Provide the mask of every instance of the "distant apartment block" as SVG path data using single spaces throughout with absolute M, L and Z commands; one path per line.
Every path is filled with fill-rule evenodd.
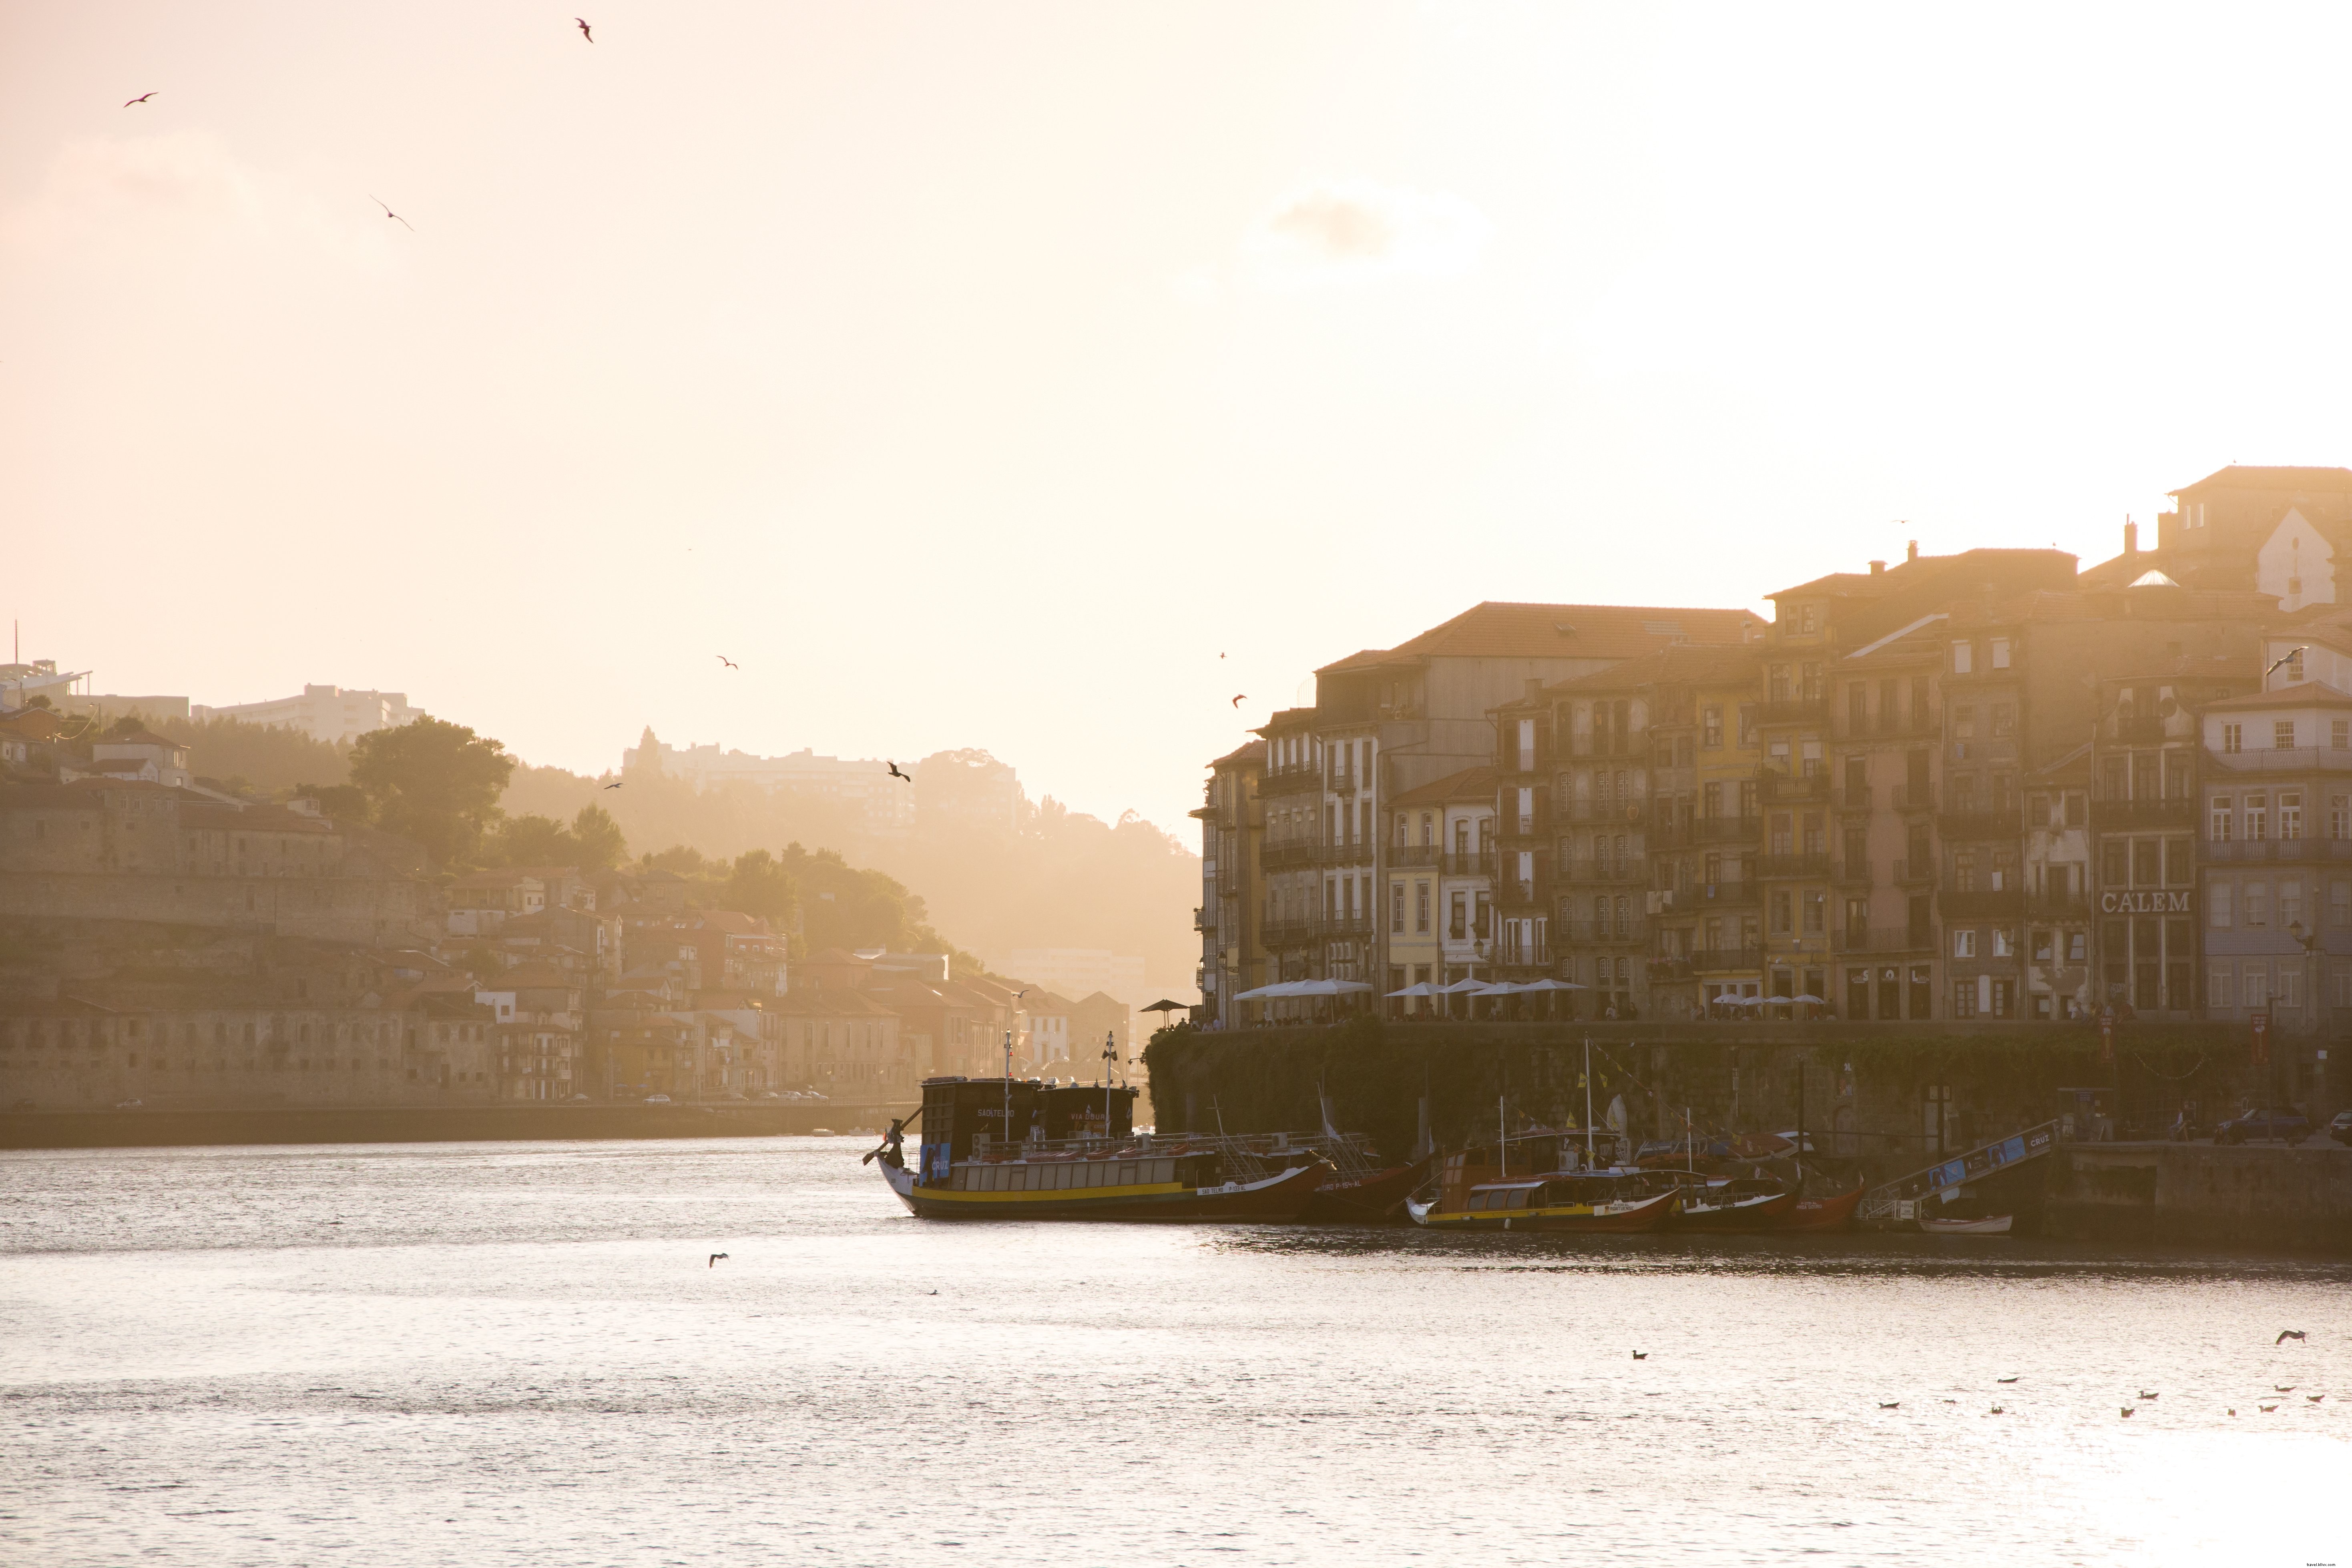
M 711 743 L 677 748 L 662 742 L 647 727 L 638 747 L 623 752 L 623 770 L 651 769 L 691 782 L 698 791 L 740 781 L 771 792 L 784 791 L 839 802 L 854 812 L 866 830 L 877 837 L 903 837 L 911 832 L 917 817 L 913 784 L 891 774 L 889 762 L 880 759 L 847 759 L 817 755 L 808 749 L 780 757 L 761 757 Z
M 410 705 L 404 692 L 346 689 L 330 685 L 305 685 L 300 695 L 275 700 L 224 706 L 192 705 L 189 715 L 194 719 L 230 719 L 255 724 L 296 728 L 330 743 L 352 740 L 374 731 L 403 726 L 425 715 L 424 710 Z

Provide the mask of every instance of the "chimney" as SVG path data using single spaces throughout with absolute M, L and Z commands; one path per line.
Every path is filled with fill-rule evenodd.
M 1873 560 L 1868 563 L 1871 576 L 1882 575 L 1887 563 L 1883 560 Z
M 2124 526 L 2124 553 L 2128 556 L 2138 553 L 2138 539 L 2137 523 L 2127 517 Z
M 1906 557 L 1906 563 L 1915 563 L 1918 558 L 1918 542 L 1911 539 L 1908 542 Z

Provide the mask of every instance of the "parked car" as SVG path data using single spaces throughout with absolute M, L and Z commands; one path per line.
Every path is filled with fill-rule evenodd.
M 2238 1116 L 2220 1122 L 2215 1129 L 2216 1142 L 2239 1145 L 2251 1140 L 2278 1140 L 2289 1142 L 2299 1142 L 2309 1135 L 2312 1130 L 2310 1122 L 2302 1113 L 2290 1108 L 2251 1109 Z
M 2352 1109 L 2337 1113 L 2329 1125 L 2328 1132 L 2333 1141 L 2352 1146 Z
M 655 1104 L 667 1104 L 672 1103 L 670 1097 L 666 1094 L 657 1093 L 645 1097 L 644 1103 L 650 1105 Z

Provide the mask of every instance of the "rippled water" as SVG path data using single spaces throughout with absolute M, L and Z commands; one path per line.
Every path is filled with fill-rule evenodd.
M 1821 1238 L 1792 1243 L 928 1223 L 907 1217 L 847 1139 L 770 1141 L 80 1152 L 0 1157 L 0 1561 L 32 1563 L 2352 1563 L 2341 1489 L 2352 1468 L 2347 1265 L 1952 1238 Z

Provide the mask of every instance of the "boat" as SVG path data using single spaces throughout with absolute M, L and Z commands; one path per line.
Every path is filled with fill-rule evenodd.
M 1774 1228 L 1780 1233 L 1843 1231 L 1851 1226 L 1865 1188 L 1859 1184 L 1845 1193 L 1820 1198 L 1800 1197 Z
M 1672 1173 L 1622 1167 L 1558 1169 L 1577 1157 L 1556 1142 L 1558 1134 L 1547 1133 L 1506 1141 L 1503 1151 L 1517 1145 L 1524 1159 L 1538 1142 L 1553 1144 L 1547 1156 L 1535 1159 L 1527 1174 L 1513 1175 L 1496 1149 L 1475 1149 L 1446 1155 L 1439 1163 L 1434 1180 L 1407 1200 L 1406 1212 L 1415 1224 L 1438 1230 L 1524 1230 L 1555 1232 L 1634 1233 L 1657 1229 L 1670 1218 L 1680 1203 L 1681 1186 Z
M 1782 1182 L 1768 1177 L 1705 1178 L 1682 1184 L 1681 1203 L 1664 1228 L 1680 1232 L 1721 1233 L 1756 1233 L 1780 1230 L 1793 1215 L 1799 1203 L 1798 1191 Z
M 1412 1192 L 1425 1181 L 1432 1163 L 1427 1159 L 1413 1163 L 1366 1169 L 1361 1174 L 1350 1174 L 1344 1162 L 1334 1160 L 1334 1173 L 1316 1192 L 1303 1217 L 1310 1224 L 1379 1224 L 1395 1218 Z M 1318 1147 L 1318 1151 L 1328 1157 L 1333 1151 Z
M 1259 1155 L 1230 1140 L 1186 1134 L 1164 1137 L 1133 1131 L 1133 1087 L 1027 1079 L 947 1077 L 924 1080 L 922 1107 L 897 1122 L 870 1153 L 894 1194 L 919 1217 L 945 1219 L 1246 1221 L 1286 1223 L 1298 1220 L 1334 1167 L 1311 1149 Z M 904 1158 L 905 1129 L 919 1118 L 923 1127 L 913 1164 Z
M 1922 1231 L 1933 1235 L 2005 1235 L 2011 1232 L 2014 1215 L 2000 1215 L 1972 1219 L 1956 1218 L 1920 1218 L 1916 1222 Z

